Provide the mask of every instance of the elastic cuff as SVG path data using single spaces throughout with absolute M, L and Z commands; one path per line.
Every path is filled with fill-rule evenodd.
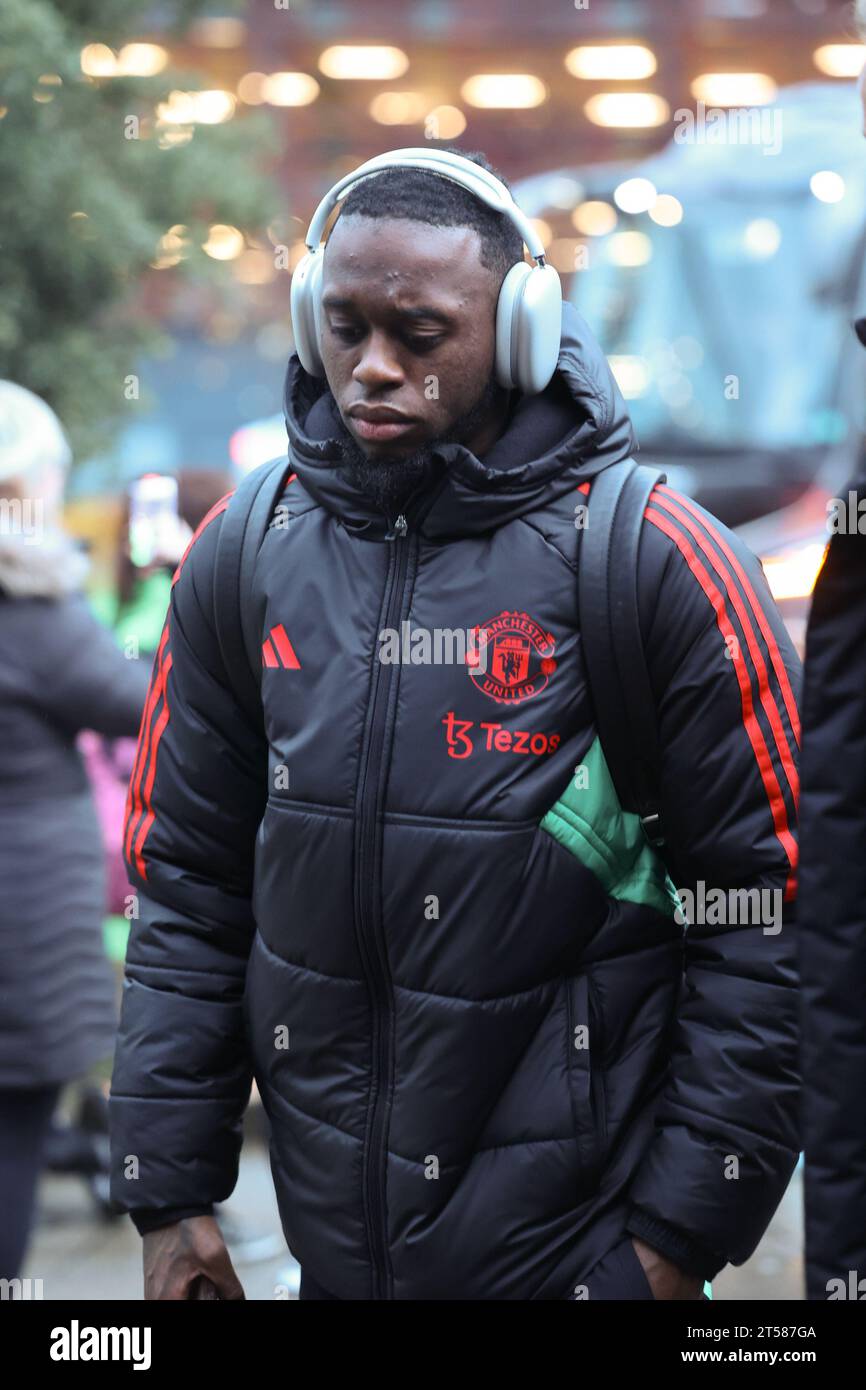
M 633 1207 L 624 1228 L 630 1233 L 642 1239 L 689 1275 L 711 1281 L 727 1263 L 725 1259 L 678 1228 L 661 1221 L 640 1207 Z
M 141 1236 L 189 1217 L 213 1215 L 213 1205 L 170 1209 L 143 1209 L 130 1211 L 129 1215 L 137 1231 Z

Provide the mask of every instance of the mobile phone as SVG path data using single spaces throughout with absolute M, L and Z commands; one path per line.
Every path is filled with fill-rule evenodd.
M 129 519 L 129 548 L 132 564 L 145 569 L 160 557 L 171 553 L 170 537 L 176 533 L 178 514 L 178 486 L 176 478 L 166 474 L 147 473 L 132 482 L 130 488 Z

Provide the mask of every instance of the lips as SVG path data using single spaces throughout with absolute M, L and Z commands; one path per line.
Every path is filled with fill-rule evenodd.
M 365 440 L 376 441 L 384 441 L 396 438 L 412 429 L 416 423 L 415 419 L 389 407 L 357 405 L 350 408 L 347 413 L 352 421 L 358 435 Z

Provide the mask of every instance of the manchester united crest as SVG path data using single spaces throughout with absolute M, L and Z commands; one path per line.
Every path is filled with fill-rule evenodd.
M 466 662 L 471 679 L 478 689 L 499 703 L 515 704 L 538 695 L 546 686 L 556 667 L 554 656 L 555 638 L 525 613 L 504 610 L 499 616 L 473 630 L 474 643 L 468 652 Z

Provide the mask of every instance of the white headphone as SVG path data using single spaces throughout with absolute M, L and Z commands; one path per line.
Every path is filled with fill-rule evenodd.
M 528 395 L 543 391 L 556 369 L 560 349 L 562 292 L 558 272 L 546 262 L 542 240 L 501 181 L 473 161 L 449 151 L 421 148 L 398 149 L 375 157 L 338 181 L 321 201 L 311 221 L 305 241 L 308 251 L 293 273 L 291 288 L 291 307 L 296 349 L 303 368 L 313 376 L 325 376 L 320 350 L 322 275 L 324 245 L 320 239 L 331 211 L 358 182 L 393 167 L 417 168 L 456 182 L 493 209 L 506 215 L 521 235 L 536 266 L 520 261 L 510 268 L 502 284 L 497 307 L 495 364 L 498 383 L 508 389 L 516 388 Z

